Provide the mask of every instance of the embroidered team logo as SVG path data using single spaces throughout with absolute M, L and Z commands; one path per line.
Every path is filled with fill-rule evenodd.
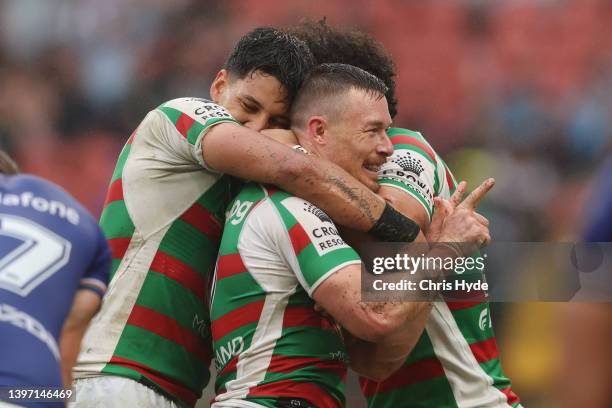
M 417 178 L 425 170 L 419 161 L 413 157 L 404 155 L 399 157 L 393 158 L 392 161 L 401 167 L 404 171 L 413 173 L 417 175 Z

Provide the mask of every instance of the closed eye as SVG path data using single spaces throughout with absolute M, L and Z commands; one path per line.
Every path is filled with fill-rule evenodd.
M 248 113 L 254 114 L 252 113 L 257 113 L 259 109 L 257 106 L 243 102 L 241 102 L 241 107 Z

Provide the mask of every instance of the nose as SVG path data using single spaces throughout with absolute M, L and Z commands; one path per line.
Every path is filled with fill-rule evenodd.
M 262 130 L 267 128 L 268 118 L 264 115 L 257 115 L 259 116 L 252 117 L 247 120 L 243 125 L 248 128 L 250 129 L 258 132 Z
M 387 157 L 391 156 L 393 154 L 394 148 L 393 150 L 393 145 L 389 137 L 385 134 L 381 139 L 380 143 L 378 145 L 377 153 L 378 153 Z

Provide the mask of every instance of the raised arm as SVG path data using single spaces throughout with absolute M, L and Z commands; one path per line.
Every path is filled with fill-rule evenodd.
M 314 293 L 315 300 L 334 317 L 341 316 L 345 323 L 339 320 L 346 330 L 346 345 L 351 361 L 351 367 L 360 374 L 376 381 L 382 381 L 402 365 L 421 335 L 432 307 L 431 302 L 373 303 L 361 303 L 361 285 L 354 285 L 353 282 L 359 282 L 360 270 L 342 271 L 345 275 L 337 274 L 322 284 L 318 292 Z M 488 232 L 481 216 L 472 211 L 493 184 L 491 180 L 487 180 L 472 193 L 463 203 L 458 205 L 466 184 L 461 184 L 450 201 L 452 208 L 457 207 L 457 213 L 448 219 L 445 228 L 441 233 L 440 240 L 450 242 L 460 238 L 464 242 L 476 242 L 480 240 L 488 241 Z M 422 206 L 417 203 L 415 198 L 407 196 L 398 189 L 383 187 L 379 193 L 387 199 L 397 200 L 398 208 L 423 223 L 423 230 L 427 229 L 429 219 Z M 427 256 L 457 256 L 442 248 L 433 248 Z M 437 223 L 444 218 L 449 210 L 440 206 L 433 222 Z M 415 242 L 428 242 L 421 232 Z M 343 297 L 333 296 L 334 292 L 343 294 Z
M 412 242 L 418 233 L 419 227 L 415 222 L 396 211 L 382 199 L 339 167 L 320 158 L 299 153 L 284 145 L 247 128 L 230 123 L 220 123 L 208 131 L 202 143 L 204 160 L 210 168 L 241 178 L 275 185 L 315 204 L 328 213 L 338 223 L 362 231 L 367 231 L 385 241 Z M 378 189 L 378 185 L 374 183 L 369 188 Z

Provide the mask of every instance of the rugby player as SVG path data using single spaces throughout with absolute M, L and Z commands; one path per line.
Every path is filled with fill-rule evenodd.
M 276 188 L 252 183 L 242 189 L 228 210 L 215 276 L 211 308 L 213 345 L 218 374 L 214 407 L 338 407 L 344 405 L 344 379 L 348 359 L 342 336 L 332 320 L 315 311 L 315 302 L 352 335 L 370 341 L 379 341 L 403 327 L 418 308 L 430 308 L 429 302 L 365 304 L 361 302 L 361 262 L 357 253 L 342 240 L 335 225 L 327 214 L 311 203 Z M 315 68 L 306 80 L 292 107 L 291 124 L 302 149 L 335 162 L 357 178 L 378 178 L 371 168 L 383 165 L 394 150 L 386 133 L 391 121 L 385 96 L 386 87 L 379 79 L 358 68 L 343 64 L 325 64 Z M 445 221 L 439 240 L 472 243 L 488 241 L 488 229 L 466 204 L 476 195 L 467 198 Z M 362 358 L 360 367 L 367 375 L 370 364 L 380 373 L 379 363 Z M 431 249 L 442 256 L 457 256 L 446 247 Z M 478 191 L 483 195 L 490 186 L 490 182 Z M 395 368 L 388 365 L 386 375 Z
M 0 153 L 0 387 L 12 387 L 14 398 L 21 387 L 55 387 L 55 403 L 46 401 L 41 397 L 37 403 L 28 402 L 27 406 L 65 406 L 61 399 L 70 396 L 58 390 L 71 385 L 70 373 L 77 356 L 81 339 L 90 320 L 98 310 L 108 282 L 111 260 L 110 250 L 96 220 L 71 196 L 57 185 L 34 176 L 17 174 L 17 167 L 5 152 Z M 15 399 L 7 401 L 21 405 L 26 401 Z M 3 397 L 11 397 L 4 388 Z
M 488 302 L 484 299 L 461 302 L 435 301 L 424 331 L 402 368 L 382 383 L 363 378 L 361 384 L 370 408 L 423 407 L 493 407 L 520 406 L 519 399 L 512 390 L 510 381 L 502 370 Z M 418 222 L 427 234 L 435 197 L 449 198 L 457 185 L 449 168 L 419 132 L 398 128 L 389 128 L 388 133 L 395 151 L 390 160 L 379 169 L 380 195 L 406 215 Z M 383 46 L 367 34 L 352 30 L 335 30 L 323 22 L 305 21 L 289 31 L 307 43 L 318 63 L 345 63 L 359 67 L 381 79 L 389 89 L 386 94 L 391 118 L 397 113 L 397 100 L 395 96 L 395 72 L 392 59 Z M 409 333 L 405 332 L 386 339 L 375 347 L 372 343 L 362 345 L 373 356 L 394 349 L 398 341 L 415 342 Z M 420 313 L 429 313 L 425 308 Z
M 418 225 L 402 215 L 339 167 L 316 157 L 305 156 L 256 132 L 265 128 L 288 126 L 287 110 L 306 73 L 313 66 L 313 59 L 305 44 L 291 36 L 271 28 L 260 28 L 244 36 L 237 44 L 211 86 L 211 101 L 197 98 L 181 98 L 164 103 L 149 113 L 129 139 L 120 154 L 109 188 L 103 213 L 100 221 L 113 252 L 112 280 L 101 311 L 88 330 L 75 372 L 78 406 L 193 406 L 209 379 L 210 349 L 209 314 L 205 299 L 208 276 L 216 258 L 226 207 L 231 198 L 229 174 L 246 179 L 272 183 L 318 204 L 340 223 L 365 231 L 369 230 L 384 240 L 411 241 L 419 231 Z M 372 179 L 361 179 L 372 188 L 377 188 Z

